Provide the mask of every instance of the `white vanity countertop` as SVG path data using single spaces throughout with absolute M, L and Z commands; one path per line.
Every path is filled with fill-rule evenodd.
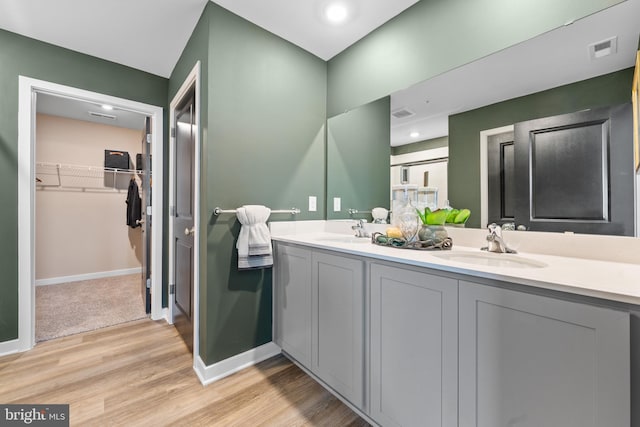
M 636 264 L 519 252 L 515 255 L 486 253 L 478 248 L 454 245 L 451 251 L 432 251 L 401 249 L 372 244 L 369 238 L 357 238 L 337 233 L 315 232 L 313 233 L 281 234 L 272 236 L 273 240 L 340 252 L 376 259 L 449 272 L 465 274 L 470 276 L 497 280 L 616 301 L 640 305 L 640 264 Z M 499 266 L 479 265 L 438 258 L 439 253 L 471 254 L 471 256 L 492 257 L 503 259 L 515 258 L 536 263 L 542 263 L 546 266 L 540 268 L 530 267 L 522 268 Z

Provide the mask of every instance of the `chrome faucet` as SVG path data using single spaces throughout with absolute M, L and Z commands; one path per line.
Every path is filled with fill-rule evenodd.
M 502 230 L 500 226 L 494 223 L 493 223 L 488 226 L 489 231 L 489 235 L 487 235 L 486 240 L 488 241 L 488 245 L 486 247 L 482 247 L 481 250 L 485 250 L 490 252 L 501 253 L 517 253 L 516 251 L 509 248 L 504 241 L 502 235 Z
M 370 237 L 369 233 L 365 230 L 364 224 L 366 221 L 362 219 L 358 219 L 357 221 L 356 219 L 356 224 L 351 227 L 355 232 L 355 236 L 358 237 Z

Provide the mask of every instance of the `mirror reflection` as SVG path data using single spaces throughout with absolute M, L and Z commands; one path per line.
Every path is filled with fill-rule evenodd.
M 327 219 L 364 218 L 371 220 L 371 210 L 376 207 L 389 208 L 389 182 L 390 178 L 389 161 L 390 155 L 389 134 L 390 130 L 389 105 L 389 96 L 328 119 L 327 121 Z
M 403 167 L 409 170 L 409 182 L 417 186 L 438 187 L 438 207 L 451 206 L 471 209 L 472 216 L 466 226 L 485 227 L 489 220 L 489 178 L 487 154 L 487 138 L 493 134 L 512 131 L 515 124 L 545 118 L 572 114 L 582 110 L 614 106 L 629 103 L 635 55 L 638 48 L 638 28 L 633 19 L 639 13 L 637 5 L 626 2 L 487 57 L 418 84 L 406 90 L 391 94 L 390 175 L 389 187 L 401 183 Z M 576 232 L 633 235 L 634 203 L 622 203 L 623 198 L 633 200 L 633 166 L 631 161 L 611 165 L 611 159 L 631 149 L 632 137 L 623 135 L 619 152 L 608 152 L 601 158 L 584 158 L 574 161 L 568 155 L 561 167 L 574 170 L 580 178 L 574 187 L 593 192 L 619 179 L 625 180 L 624 196 L 597 194 L 590 201 L 600 200 L 598 214 L 572 212 L 577 221 L 603 223 L 611 220 L 611 206 L 626 212 L 615 214 L 631 222 L 632 226 L 597 228 L 577 227 Z M 553 204 L 545 202 L 546 211 L 532 203 L 528 208 L 531 215 L 517 222 L 526 223 L 528 229 L 539 230 L 542 223 L 555 223 L 547 211 Z M 540 200 L 558 185 L 538 186 L 531 196 L 525 183 L 519 198 Z M 622 125 L 616 120 L 614 133 L 625 133 L 632 120 L 630 112 Z M 576 201 L 564 201 L 560 192 L 552 196 L 559 207 L 570 202 L 574 207 L 563 211 L 575 211 Z M 538 139 L 538 146 L 558 147 L 557 143 Z M 591 145 L 610 146 L 611 140 L 592 140 Z M 538 180 L 550 175 L 550 169 L 540 167 Z M 515 222 L 513 217 L 493 215 L 492 220 L 511 220 Z M 564 226 L 552 226 L 547 230 L 562 231 L 572 229 Z M 579 184 L 593 180 L 592 186 Z M 606 168 L 593 168 L 594 163 Z M 613 124 L 605 120 L 605 127 Z

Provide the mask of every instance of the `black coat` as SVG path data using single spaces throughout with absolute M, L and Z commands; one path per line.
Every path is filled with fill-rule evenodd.
M 126 222 L 129 227 L 134 228 L 141 226 L 137 221 L 142 219 L 142 201 L 139 195 L 139 191 L 138 186 L 134 179 L 132 179 L 129 184 L 126 202 L 127 206 L 126 217 Z

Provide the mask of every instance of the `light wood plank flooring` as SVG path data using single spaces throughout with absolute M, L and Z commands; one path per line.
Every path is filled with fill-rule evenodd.
M 366 422 L 284 357 L 278 356 L 205 387 L 201 385 L 192 368 L 191 356 L 174 328 L 163 321 L 157 322 L 146 319 L 41 343 L 29 352 L 0 357 L 0 403 L 70 404 L 71 426 L 264 426 L 369 426 Z

